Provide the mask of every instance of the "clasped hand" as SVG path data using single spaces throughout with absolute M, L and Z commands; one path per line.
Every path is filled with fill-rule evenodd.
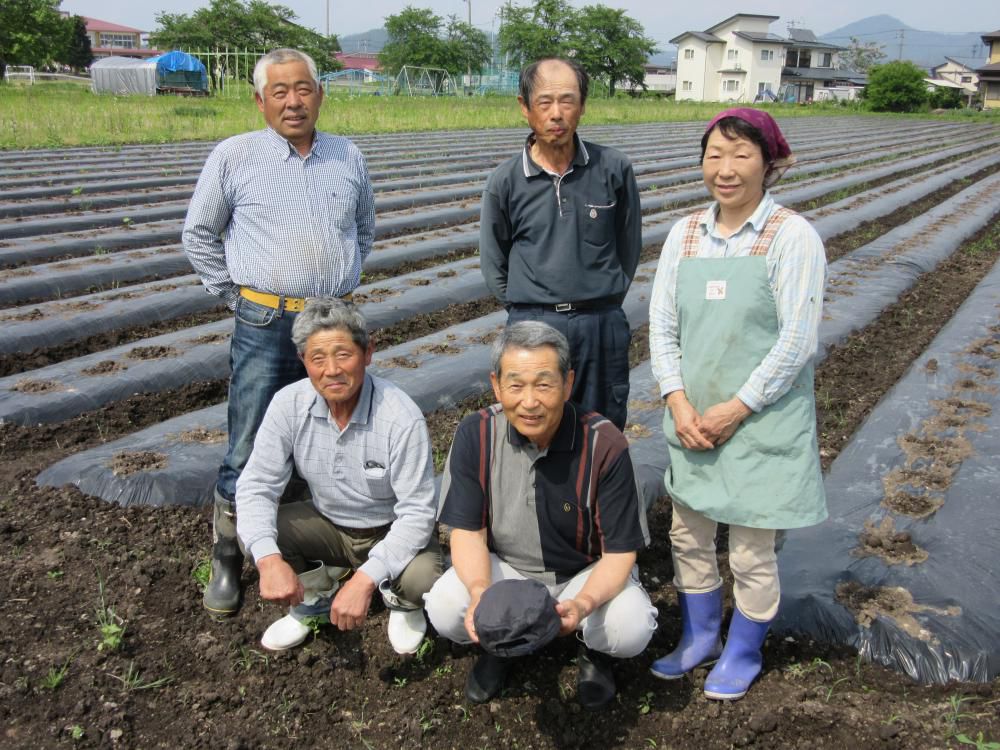
M 674 422 L 677 436 L 684 448 L 696 451 L 706 451 L 723 445 L 752 411 L 736 397 L 710 407 L 701 415 L 689 401 L 683 391 L 676 391 L 668 395 L 667 404 Z

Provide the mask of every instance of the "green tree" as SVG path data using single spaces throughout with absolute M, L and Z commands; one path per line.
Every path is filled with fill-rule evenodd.
M 873 41 L 863 42 L 856 37 L 851 36 L 848 48 L 840 53 L 839 57 L 840 63 L 839 68 L 866 73 L 875 65 L 880 63 L 886 56 L 882 45 Z
M 386 71 L 395 74 L 405 65 L 441 68 L 455 74 L 464 73 L 468 70 L 479 73 L 491 58 L 492 50 L 488 39 L 483 32 L 459 20 L 454 16 L 450 16 L 446 24 L 442 18 L 428 9 L 418 9 L 408 6 L 398 14 L 385 17 L 385 27 L 389 38 L 379 55 L 382 66 Z
M 445 44 L 441 36 L 443 19 L 428 9 L 417 9 L 408 5 L 402 12 L 385 18 L 385 28 L 389 38 L 379 55 L 380 63 L 386 71 L 395 74 L 405 65 L 433 67 L 445 67 L 441 64 L 445 57 Z
M 158 27 L 150 36 L 151 43 L 162 49 L 206 49 L 226 47 L 258 51 L 286 47 L 298 49 L 312 56 L 321 73 L 342 67 L 333 54 L 341 49 L 336 36 L 326 37 L 295 22 L 298 16 L 289 8 L 282 5 L 273 5 L 262 0 L 211 0 L 211 4 L 188 14 L 156 13 Z
M 465 22 L 459 20 L 454 16 L 450 16 L 445 33 L 445 49 L 448 63 L 444 67 L 454 73 L 460 73 L 469 70 L 473 73 L 480 73 L 492 59 L 492 49 L 489 39 L 486 34 Z
M 522 66 L 544 57 L 567 57 L 572 52 L 571 31 L 576 25 L 577 13 L 566 0 L 536 0 L 533 6 L 517 6 L 509 4 L 503 8 L 501 28 L 499 34 L 499 43 L 501 51 L 508 55 L 513 65 Z
M 917 111 L 926 105 L 928 98 L 927 86 L 924 80 L 925 71 L 910 61 L 894 61 L 873 67 L 869 74 L 865 98 L 870 108 L 875 111 L 908 112 Z
M 960 89 L 936 87 L 929 92 L 928 99 L 929 105 L 935 109 L 960 109 L 963 105 L 963 93 Z
M 62 62 L 77 70 L 81 70 L 90 66 L 94 59 L 92 51 L 90 38 L 86 31 L 86 23 L 82 17 L 74 16 L 70 19 L 73 24 L 73 30 L 68 42 L 65 54 L 61 59 Z
M 642 25 L 627 15 L 624 10 L 614 9 L 601 5 L 591 5 L 583 8 L 577 15 L 571 39 L 575 57 L 593 79 L 605 81 L 610 96 L 614 96 L 616 85 L 621 82 L 645 89 L 643 67 L 649 58 L 658 51 L 653 40 L 645 36 Z
M 61 0 L 1 0 L 0 5 L 0 65 L 29 65 L 40 67 L 61 60 L 67 48 L 72 29 L 72 23 L 61 16 L 58 9 Z

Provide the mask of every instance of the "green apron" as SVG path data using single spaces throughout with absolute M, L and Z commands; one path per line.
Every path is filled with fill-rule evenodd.
M 811 363 L 801 369 L 790 390 L 776 402 L 749 416 L 726 443 L 710 451 L 692 451 L 681 447 L 669 409 L 665 410 L 663 427 L 671 461 L 665 477 L 666 488 L 673 500 L 718 522 L 755 528 L 784 529 L 815 525 L 827 517 L 816 430 L 813 368 Z M 699 412 L 733 397 L 777 341 L 779 330 L 776 307 L 768 278 L 764 254 L 730 258 L 682 257 L 678 267 L 676 294 L 682 378 L 687 398 Z

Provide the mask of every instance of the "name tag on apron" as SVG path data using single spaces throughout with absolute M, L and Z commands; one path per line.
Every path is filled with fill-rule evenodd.
M 706 289 L 705 300 L 726 300 L 726 295 L 727 283 L 725 280 L 711 281 L 712 280 L 706 282 Z

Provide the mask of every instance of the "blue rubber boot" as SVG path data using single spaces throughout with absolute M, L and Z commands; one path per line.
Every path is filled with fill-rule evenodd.
M 736 607 L 734 610 L 724 650 L 716 665 L 707 676 L 703 692 L 709 699 L 724 700 L 736 700 L 742 698 L 760 673 L 762 665 L 762 649 L 771 621 L 761 622 L 750 620 Z
M 699 666 L 712 663 L 718 659 L 723 649 L 720 635 L 722 615 L 722 591 L 721 586 L 710 592 L 694 594 L 678 592 L 678 597 L 681 609 L 682 627 L 682 635 L 677 647 L 669 654 L 653 662 L 650 669 L 651 673 L 658 678 L 668 680 L 677 679 Z

